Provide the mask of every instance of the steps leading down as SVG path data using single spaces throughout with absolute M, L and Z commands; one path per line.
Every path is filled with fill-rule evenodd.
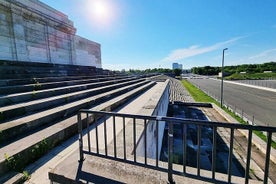
M 0 81 L 0 177 L 10 171 L 22 171 L 26 165 L 34 161 L 43 155 L 47 153 L 48 150 L 77 133 L 77 125 L 76 114 L 82 108 L 91 108 L 103 104 L 104 110 L 111 110 L 127 102 L 127 101 L 151 88 L 156 83 L 141 77 L 113 76 L 96 76 L 66 77 L 62 76 L 61 78 L 56 77 L 42 78 L 38 79 L 41 87 L 34 90 L 33 86 L 37 83 L 32 83 L 32 79 L 22 80 L 17 79 L 3 80 Z

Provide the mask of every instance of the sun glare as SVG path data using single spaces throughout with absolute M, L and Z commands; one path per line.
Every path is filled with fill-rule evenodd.
M 107 4 L 104 3 L 106 2 L 100 1 L 95 1 L 93 7 L 93 9 L 95 16 L 104 18 L 108 17 L 108 8 Z
M 91 7 L 93 12 L 92 12 L 94 16 L 100 19 L 100 18 L 105 19 L 106 19 L 110 16 L 109 14 L 110 10 L 109 9 L 108 4 L 106 4 L 106 2 L 100 0 L 98 1 L 93 1 L 92 7 Z
M 98 27 L 109 27 L 114 19 L 115 13 L 114 7 L 112 6 L 111 1 L 105 0 L 89 0 L 86 8 L 88 13 L 89 19 L 93 21 L 93 24 L 97 26 Z

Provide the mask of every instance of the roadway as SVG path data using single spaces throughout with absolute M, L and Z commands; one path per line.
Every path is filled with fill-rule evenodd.
M 224 82 L 224 103 L 230 105 L 231 108 L 237 112 L 246 116 L 250 121 L 254 121 L 255 124 L 261 125 L 265 125 L 276 126 L 276 91 L 270 91 L 259 88 L 255 88 L 242 85 L 238 85 L 233 83 Z M 204 91 L 218 99 L 220 99 L 220 91 L 221 81 L 207 78 L 203 79 L 187 79 L 193 84 L 200 87 Z

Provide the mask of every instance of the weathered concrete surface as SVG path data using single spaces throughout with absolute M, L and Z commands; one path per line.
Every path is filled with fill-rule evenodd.
M 85 159 L 83 163 L 76 162 L 79 158 L 79 153 L 77 149 L 67 158 L 66 158 L 49 173 L 49 178 L 54 181 L 62 183 L 68 183 L 70 182 L 75 183 L 79 182 L 86 183 L 167 183 L 167 172 L 162 172 L 158 170 L 141 167 L 136 165 L 119 162 L 94 156 L 85 155 Z M 193 168 L 187 167 L 188 176 L 184 177 L 179 175 L 174 175 L 173 177 L 176 183 L 206 183 L 223 182 L 227 181 L 227 175 L 218 173 L 216 173 L 216 180 L 208 179 L 212 177 L 210 171 L 201 170 L 201 177 L 196 176 L 197 170 Z M 133 135 L 131 132 L 133 127 L 130 122 L 126 124 L 127 140 L 131 140 L 126 142 L 127 148 L 127 160 L 133 161 L 132 146 Z M 123 157 L 122 132 L 117 131 L 117 156 L 122 159 Z M 137 103 L 133 103 L 125 109 L 127 113 L 137 114 L 137 110 L 130 108 L 131 106 L 137 109 L 137 105 L 143 101 L 137 101 Z M 232 176 L 232 182 L 237 183 L 244 183 L 244 178 Z M 109 142 L 108 151 L 112 156 L 113 152 L 113 142 Z M 143 163 L 144 159 L 143 154 L 137 156 L 137 161 Z M 100 152 L 104 155 L 104 144 L 100 143 Z M 159 161 L 159 167 L 167 168 L 167 164 Z M 148 159 L 148 165 L 155 165 L 155 160 Z M 143 129 L 143 124 L 138 122 L 138 132 Z M 182 168 L 180 166 L 174 165 L 174 169 L 182 172 Z M 109 140 L 114 136 L 109 134 L 113 132 L 112 131 L 108 132 Z M 259 181 L 253 180 L 249 183 L 260 183 Z M 147 110 L 145 104 L 141 111 Z M 95 142 L 93 142 L 91 147 L 95 149 Z M 91 137 L 95 136 L 92 131 Z M 106 129 L 112 129 L 112 125 L 110 127 Z M 116 126 L 116 131 L 120 128 Z M 83 145 L 87 145 L 86 141 Z
M 167 172 L 163 172 L 155 169 L 151 169 L 130 164 L 119 162 L 112 160 L 98 157 L 94 156 L 86 156 L 86 159 L 81 163 L 77 162 L 78 158 L 78 152 L 77 150 L 74 152 L 59 165 L 52 170 L 49 174 L 50 179 L 59 183 L 163 183 L 167 183 L 168 179 Z M 219 183 L 227 180 L 227 175 L 218 173 L 216 175 L 216 181 L 205 178 L 211 176 L 211 172 L 207 171 L 201 170 L 201 177 L 196 175 L 196 169 L 188 167 L 187 170 L 187 177 L 176 175 L 173 176 L 175 183 L 212 183 L 216 182 Z M 244 179 L 242 178 L 232 176 L 232 183 L 244 183 Z M 181 171 L 182 167 L 175 165 L 174 166 L 177 170 Z M 165 163 L 160 162 L 160 167 L 167 167 Z M 259 182 L 255 180 L 250 180 L 250 183 L 254 184 Z M 149 165 L 153 162 L 149 161 Z
M 15 0 L 11 1 L 5 0 L 0 0 L 0 60 L 24 61 L 48 63 L 68 64 L 90 66 L 94 66 L 101 69 L 101 53 L 100 44 L 75 35 L 76 31 L 72 21 L 68 19 L 68 16 L 56 10 L 37 0 Z
M 64 140 L 77 133 L 77 120 L 76 116 L 70 117 L 70 116 L 65 119 L 51 126 L 37 132 L 31 135 L 25 137 L 0 149 L 0 155 L 4 155 L 6 152 L 10 156 L 21 154 L 22 158 L 25 159 L 21 161 L 26 163 L 30 160 L 31 149 L 42 140 L 47 139 L 50 145 L 56 145 L 60 141 Z M 112 110 L 118 107 L 118 105 L 125 103 L 128 100 L 139 94 L 145 90 L 151 87 L 155 83 L 151 82 L 150 83 L 140 86 L 136 84 L 132 87 L 128 86 L 119 89 L 115 89 L 109 92 L 103 93 L 90 98 L 91 102 L 89 99 L 81 100 L 87 103 L 95 103 L 95 101 L 107 100 L 111 99 L 105 103 L 101 104 L 102 109 L 98 110 L 105 110 L 109 109 Z M 8 169 L 5 163 L 5 157 L 0 158 L 0 173 L 5 173 Z M 90 106 L 84 106 L 81 108 L 86 108 Z M 78 103 L 78 101 L 72 103 Z M 27 157 L 23 157 L 24 154 Z M 44 111 L 41 113 L 45 113 Z
M 78 150 L 78 142 L 76 141 L 76 137 L 70 140 L 64 144 L 50 152 L 46 157 L 44 157 L 38 161 L 34 164 L 28 167 L 27 170 L 32 174 L 31 179 L 27 182 L 32 183 L 49 183 L 48 177 L 47 173 L 52 169 L 60 162 L 63 160 L 75 150 Z M 137 114 L 148 101 L 152 101 L 150 100 L 155 94 L 156 96 L 156 90 L 160 89 L 160 86 L 154 86 L 153 88 L 154 90 L 151 89 L 147 91 L 147 92 L 140 96 L 130 103 L 119 109 L 118 108 L 119 112 L 124 113 L 130 113 Z M 97 106 L 93 109 L 95 110 L 104 110 L 106 105 L 102 104 L 102 105 Z M 117 102 L 113 99 L 109 101 L 110 104 L 117 103 Z M 149 109 L 149 111 L 155 110 L 153 109 Z
M 252 134 L 252 141 L 253 145 L 254 145 L 265 154 L 266 152 L 266 142 L 264 142 L 261 138 L 254 134 Z M 223 116 L 227 121 L 228 122 L 234 123 L 238 123 L 236 119 L 235 119 L 220 108 L 214 104 L 213 103 L 213 108 Z M 276 163 L 276 150 L 272 147 L 271 148 L 271 152 L 270 159 L 275 165 Z M 244 130 L 239 130 L 247 139 L 248 137 L 248 131 Z

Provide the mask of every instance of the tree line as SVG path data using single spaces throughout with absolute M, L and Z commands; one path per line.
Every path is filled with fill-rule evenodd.
M 224 68 L 224 72 L 229 75 L 236 74 L 234 73 L 239 73 L 243 72 L 251 74 L 252 73 L 262 73 L 265 71 L 269 71 L 276 72 L 276 62 L 267 62 L 269 63 L 257 64 L 245 64 L 233 66 L 225 66 Z M 205 66 L 203 67 L 193 67 L 192 69 L 192 73 L 202 75 L 218 75 L 219 72 L 221 72 L 221 67 Z
M 149 74 L 154 73 L 165 74 L 179 76 L 182 72 L 182 70 L 180 69 L 176 69 L 160 68 L 154 68 L 152 69 L 139 70 L 137 69 L 130 69 L 127 71 L 121 71 L 121 73 L 134 74 Z

